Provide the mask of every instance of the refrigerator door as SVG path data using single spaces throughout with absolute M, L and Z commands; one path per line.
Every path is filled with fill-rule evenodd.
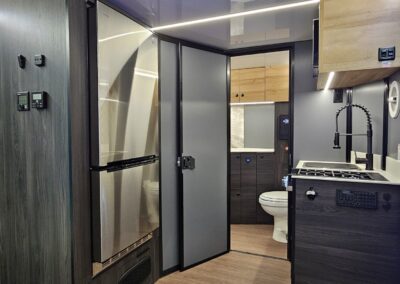
M 92 104 L 97 107 L 92 108 L 92 126 L 95 130 L 92 134 L 92 141 L 96 145 L 92 145 L 92 166 L 104 166 L 109 162 L 123 160 L 150 155 L 158 155 L 158 45 L 157 38 L 149 31 L 127 17 L 98 1 L 97 6 L 97 31 L 98 35 L 97 46 L 97 92 L 91 96 Z
M 98 172 L 92 171 L 92 183 L 94 184 L 92 192 L 93 206 L 93 224 L 94 260 L 97 262 L 104 262 L 132 244 L 156 229 L 159 225 L 159 164 L 158 161 L 147 165 L 112 172 L 102 171 Z

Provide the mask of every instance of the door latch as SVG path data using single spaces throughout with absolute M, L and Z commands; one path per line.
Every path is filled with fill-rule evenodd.
M 191 156 L 182 156 L 182 157 L 178 159 L 178 167 L 181 167 L 184 171 L 184 169 L 188 169 L 193 170 L 195 167 L 195 158 Z

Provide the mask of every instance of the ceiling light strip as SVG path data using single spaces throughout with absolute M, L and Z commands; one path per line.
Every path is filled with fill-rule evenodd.
M 162 30 L 182 27 L 186 26 L 199 24 L 217 21 L 235 18 L 238 17 L 253 15 L 280 10 L 293 8 L 303 6 L 316 4 L 320 2 L 319 0 L 308 0 L 310 1 L 305 1 L 277 6 L 265 8 L 253 10 L 242 12 L 235 13 L 212 17 L 200 19 L 173 24 L 165 25 L 149 29 L 152 31 L 157 31 Z

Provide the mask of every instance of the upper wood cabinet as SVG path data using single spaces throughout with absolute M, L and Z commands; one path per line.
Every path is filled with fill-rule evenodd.
M 400 66 L 400 0 L 320 0 L 319 52 L 319 68 L 318 89 L 324 88 L 329 72 L 336 72 L 330 88 L 350 87 L 385 78 L 398 70 Z M 378 57 L 378 48 L 393 47 L 397 49 L 395 61 L 379 62 Z
M 280 66 L 273 66 L 265 68 L 265 80 L 266 90 L 265 94 L 266 98 L 266 101 L 283 102 L 289 102 L 289 65 L 282 65 Z
M 265 101 L 265 70 L 262 66 L 261 68 L 252 68 L 240 69 L 232 70 L 231 81 L 231 102 L 250 102 Z
M 264 101 L 287 102 L 289 98 L 289 65 L 281 65 L 283 66 L 264 67 L 240 69 L 235 69 L 231 71 L 231 102 L 257 102 Z

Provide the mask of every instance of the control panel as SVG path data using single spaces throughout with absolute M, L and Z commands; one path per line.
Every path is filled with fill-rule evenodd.
M 20 111 L 28 111 L 30 110 L 29 97 L 29 92 L 25 91 L 26 92 L 18 92 L 17 95 L 17 110 Z
M 32 92 L 32 108 L 41 109 L 45 109 L 47 106 L 47 93 L 42 91 L 43 92 Z
M 378 194 L 376 193 L 358 191 L 354 191 L 337 189 L 336 192 L 336 205 L 346 207 L 358 208 L 369 209 L 378 209 Z

